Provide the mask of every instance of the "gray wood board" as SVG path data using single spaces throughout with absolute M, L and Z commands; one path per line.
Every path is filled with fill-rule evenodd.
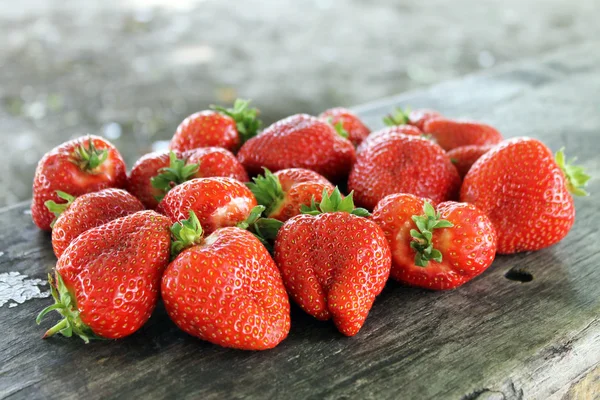
M 598 396 L 600 352 L 600 237 L 595 219 L 600 215 L 600 179 L 594 179 L 589 187 L 593 197 L 577 199 L 577 222 L 566 239 L 554 247 L 533 253 L 498 257 L 488 272 L 455 291 L 433 292 L 403 287 L 391 281 L 375 304 L 363 329 L 354 338 L 345 338 L 336 331 L 331 322 L 318 322 L 293 307 L 291 335 L 278 347 L 267 352 L 246 352 L 221 348 L 196 339 L 176 329 L 160 305 L 148 324 L 128 339 L 84 345 L 80 340 L 59 337 L 44 341 L 40 338 L 49 321 L 39 327 L 34 324 L 35 313 L 50 303 L 50 299 L 33 299 L 9 308 L 8 303 L 0 308 L 0 397 L 5 398 L 172 398 L 426 398 L 479 398 L 532 399 L 593 397 Z M 529 135 L 544 140 L 554 151 L 565 145 L 568 155 L 575 155 L 593 176 L 600 177 L 600 43 L 590 43 L 529 62 L 516 64 L 356 108 L 373 129 L 381 127 L 380 118 L 395 105 L 436 108 L 450 116 L 465 116 L 486 121 L 498 127 L 506 137 Z M 15 271 L 42 280 L 55 264 L 48 233 L 37 231 L 26 212 L 29 205 L 24 203 L 0 210 L 0 274 Z M 525 268 L 534 278 L 525 284 L 504 278 L 511 268 Z

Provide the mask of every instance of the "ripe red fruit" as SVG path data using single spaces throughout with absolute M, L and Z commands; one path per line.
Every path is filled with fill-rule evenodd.
M 49 209 L 57 215 L 57 219 L 53 226 L 52 233 L 52 244 L 55 255 L 59 258 L 73 240 L 86 231 L 118 218 L 144 210 L 143 204 L 132 195 L 121 189 L 105 189 L 98 192 L 88 193 L 76 198 L 62 192 L 58 195 L 68 202 L 61 205 L 51 202 Z
M 369 128 L 352 112 L 346 108 L 336 107 L 337 108 L 332 108 L 325 111 L 319 115 L 319 119 L 329 123 L 334 126 L 339 133 L 345 132 L 347 138 L 357 147 L 371 132 Z
M 56 288 L 51 281 L 52 294 L 56 303 L 43 310 L 37 318 L 38 323 L 50 310 L 56 310 L 65 318 L 44 334 L 44 338 L 60 333 L 68 337 L 75 333 L 87 343 L 91 339 L 99 337 L 113 339 L 125 337 L 137 331 L 149 318 L 157 303 L 161 276 L 169 261 L 170 240 L 169 219 L 152 211 L 141 211 L 112 221 L 84 232 L 73 241 L 60 258 L 56 266 Z
M 473 164 L 484 154 L 490 150 L 496 145 L 471 145 L 454 148 L 447 153 L 462 179 L 467 173 Z
M 455 148 L 470 145 L 484 145 L 497 144 L 503 140 L 502 135 L 493 127 L 476 121 L 454 120 L 446 118 L 435 118 L 427 121 L 424 126 L 424 132 L 430 135 L 444 150 L 449 151 Z
M 349 177 L 348 189 L 355 191 L 356 203 L 371 210 L 383 197 L 393 193 L 407 193 L 430 198 L 436 203 L 456 198 L 460 185 L 460 178 L 457 171 L 444 151 L 437 145 L 429 140 L 419 137 L 400 134 L 395 134 L 368 147 L 360 153 Z
M 287 337 L 290 327 L 290 306 L 287 294 L 277 267 L 267 251 L 251 233 L 236 227 L 221 228 L 203 240 L 199 221 L 192 212 L 189 220 L 173 225 L 173 232 L 177 240 L 172 246 L 175 254 L 185 248 L 171 263 L 163 275 L 161 291 L 167 313 L 180 329 L 199 338 L 221 346 L 247 350 L 261 350 L 273 348 Z
M 232 153 L 222 148 L 214 147 L 205 147 L 182 152 L 176 151 L 156 152 L 145 155 L 136 162 L 128 178 L 127 187 L 128 191 L 140 199 L 147 208 L 155 209 L 159 202 L 172 187 L 194 178 L 211 177 L 228 177 L 244 182 L 248 181 L 248 176 L 243 167 Z
M 322 198 L 322 194 L 325 188 L 327 193 L 331 193 L 334 189 L 333 185 L 323 177 L 316 172 L 304 169 L 295 168 L 277 171 L 274 175 L 266 168 L 264 174 L 254 178 L 254 182 L 246 184 L 256 198 L 258 203 L 266 207 L 265 216 L 269 218 L 273 218 L 281 221 L 285 221 L 294 216 L 300 214 L 302 205 L 310 206 L 312 201 L 320 202 Z
M 126 182 L 126 166 L 119 152 L 111 143 L 100 137 L 89 135 L 63 143 L 44 155 L 37 165 L 33 185 L 33 198 L 31 208 L 33 221 L 41 229 L 51 231 L 51 224 L 55 217 L 53 213 L 49 211 L 45 204 L 47 201 L 64 202 L 57 194 L 57 190 L 67 193 L 73 196 L 77 196 L 111 187 L 120 188 L 124 187 Z
M 390 245 L 392 256 L 391 277 L 405 284 L 436 290 L 451 289 L 462 285 L 481 273 L 491 265 L 494 259 L 496 250 L 496 235 L 492 223 L 484 213 L 471 204 L 451 202 L 440 203 L 435 209 L 424 199 L 408 194 L 397 193 L 386 197 L 379 202 L 373 213 L 372 219 L 381 227 Z
M 556 161 L 550 150 L 539 140 L 528 138 L 516 138 L 503 142 L 482 156 L 472 167 L 465 177 L 461 192 L 461 201 L 472 203 L 486 213 L 494 224 L 498 235 L 498 252 L 504 254 L 538 250 L 555 244 L 566 236 L 574 223 L 575 211 L 572 195 L 587 195 L 583 189 L 590 177 L 579 167 L 566 163 L 562 150 L 556 154 Z
M 157 207 L 157 211 L 169 217 L 173 223 L 187 219 L 190 210 L 194 211 L 203 227 L 206 235 L 221 227 L 234 226 L 243 221 L 249 216 L 251 211 L 257 204 L 255 197 L 252 193 L 242 182 L 229 178 L 212 177 L 214 178 L 198 178 L 183 183 L 170 190 Z
M 374 132 L 367 137 L 356 150 L 357 155 L 364 151 L 367 148 L 379 142 L 387 140 L 387 138 L 400 134 L 416 136 L 423 136 L 423 132 L 416 127 L 411 125 L 398 125 L 396 126 L 391 126 Z
M 441 117 L 443 116 L 438 111 L 427 109 L 419 109 L 411 111 L 408 109 L 403 110 L 400 108 L 396 108 L 394 112 L 384 117 L 383 122 L 388 126 L 404 125 L 408 124 L 416 127 L 423 132 L 424 128 L 424 124 L 431 119 Z
M 319 207 L 305 208 L 304 211 L 312 214 L 298 215 L 288 220 L 280 229 L 275 242 L 274 258 L 281 271 L 288 293 L 301 308 L 309 314 L 320 320 L 332 319 L 340 332 L 347 336 L 354 336 L 362 327 L 376 296 L 381 292 L 389 276 L 391 260 L 389 247 L 381 229 L 372 221 L 351 213 L 365 216 L 369 213 L 363 209 L 354 210 L 351 194 L 343 199 L 337 188 L 330 196 L 324 193 Z
M 355 158 L 355 150 L 351 142 L 338 134 L 330 125 L 314 117 L 304 114 L 298 114 L 279 121 L 267 128 L 259 135 L 249 140 L 243 145 L 238 154 L 238 158 L 250 175 L 257 175 L 261 173 L 263 167 L 273 171 L 289 168 L 305 168 L 315 171 L 333 181 L 344 178 L 348 173 Z
M 189 150 L 201 147 L 221 147 L 234 152 L 247 140 L 256 135 L 260 128 L 262 122 L 257 118 L 258 112 L 255 108 L 249 108 L 249 101 L 239 99 L 234 102 L 234 107 L 229 109 L 213 106 L 213 110 L 207 110 L 195 113 L 186 118 L 178 127 L 169 145 L 170 149 L 181 151 Z

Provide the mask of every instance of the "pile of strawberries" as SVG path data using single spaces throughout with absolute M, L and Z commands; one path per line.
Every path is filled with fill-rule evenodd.
M 44 334 L 78 335 L 87 342 L 93 338 L 119 339 L 135 332 L 149 319 L 160 297 L 172 321 L 185 332 L 221 346 L 257 350 L 273 348 L 287 337 L 290 327 L 290 297 L 307 313 L 322 321 L 331 319 L 341 333 L 350 337 L 360 331 L 375 300 L 390 277 L 404 284 L 433 290 L 454 289 L 487 270 L 496 255 L 538 250 L 563 240 L 574 223 L 575 212 L 572 194 L 583 196 L 588 177 L 581 168 L 567 163 L 561 149 L 555 156 L 541 141 L 529 138 L 504 139 L 496 129 L 482 123 L 449 119 L 432 110 L 396 111 L 383 120 L 389 127 L 372 133 L 351 111 L 336 107 L 317 117 L 302 114 L 290 116 L 262 130 L 257 111 L 239 99 L 231 110 L 218 107 L 191 115 L 179 125 L 167 151 L 147 154 L 136 163 L 129 174 L 118 150 L 102 137 L 86 136 L 65 143 L 48 152 L 38 164 L 33 185 L 32 219 L 40 229 L 52 231 L 52 245 L 58 260 L 53 277 L 49 276 L 55 303 L 41 312 L 37 321 L 53 309 L 64 318 Z

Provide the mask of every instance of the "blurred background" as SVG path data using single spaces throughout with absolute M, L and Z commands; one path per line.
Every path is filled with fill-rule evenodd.
M 180 121 L 186 116 L 213 103 L 229 104 L 237 97 L 252 98 L 266 124 L 299 111 L 316 115 L 328 107 L 355 105 L 521 59 L 530 59 L 557 48 L 600 38 L 600 0 L 433 0 L 411 1 L 377 0 L 364 1 L 304 0 L 22 0 L 16 2 L 0 1 L 0 140 L 2 144 L 0 207 L 30 198 L 34 168 L 41 155 L 66 139 L 89 133 L 102 135 L 113 141 L 123 153 L 129 166 L 141 155 L 151 150 L 154 142 L 169 139 Z

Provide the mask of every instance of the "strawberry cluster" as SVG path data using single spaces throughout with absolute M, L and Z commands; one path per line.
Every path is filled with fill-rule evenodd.
M 262 130 L 257 110 L 239 99 L 230 110 L 220 107 L 192 114 L 179 125 L 167 151 L 144 155 L 128 173 L 119 151 L 102 137 L 88 136 L 69 141 L 48 152 L 38 163 L 33 186 L 32 219 L 39 228 L 52 232 L 52 246 L 58 259 L 54 275 L 49 278 L 55 303 L 39 313 L 38 322 L 53 309 L 63 317 L 44 337 L 59 333 L 68 337 L 119 339 L 135 332 L 146 323 L 161 298 L 172 321 L 186 333 L 225 347 L 253 350 L 272 349 L 288 336 L 291 321 L 289 297 L 317 320 L 331 320 L 342 334 L 349 336 L 359 333 L 375 300 L 390 277 L 404 284 L 434 290 L 455 289 L 488 269 L 496 255 L 538 250 L 562 241 L 574 224 L 575 210 L 572 195 L 587 195 L 583 189 L 590 177 L 580 167 L 567 163 L 562 149 L 555 156 L 541 141 L 527 137 L 505 140 L 495 128 L 478 122 L 448 119 L 435 110 L 395 111 L 383 119 L 388 127 L 373 133 L 353 112 L 342 108 L 329 109 L 318 117 L 301 114 L 290 116 Z

